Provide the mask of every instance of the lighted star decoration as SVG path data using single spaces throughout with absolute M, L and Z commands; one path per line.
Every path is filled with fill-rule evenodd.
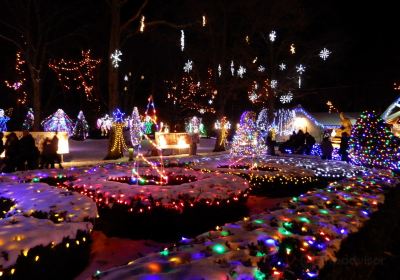
M 235 73 L 234 64 L 234 63 L 232 59 L 230 67 L 232 75 L 233 77 Z
M 193 67 L 193 61 L 189 60 L 188 60 L 185 64 L 183 68 L 184 70 L 184 72 L 188 73 L 192 71 Z
M 258 68 L 258 72 L 264 72 L 266 68 L 262 65 L 259 65 Z
M 114 68 L 118 68 L 119 67 L 119 63 L 122 61 L 120 57 L 121 55 L 122 57 L 122 52 L 120 50 L 116 49 L 111 55 L 110 57 L 112 64 Z
M 271 86 L 270 84 L 271 88 L 275 89 L 277 87 L 278 83 L 278 81 L 276 80 L 271 80 Z
M 287 94 L 283 95 L 280 97 L 280 101 L 282 104 L 286 104 L 290 103 L 293 99 L 293 94 L 289 91 Z
M 295 54 L 296 51 L 295 46 L 293 43 L 290 45 L 290 52 L 291 54 Z
M 221 77 L 222 73 L 222 68 L 220 64 L 218 66 L 218 76 Z
M 282 71 L 286 70 L 286 64 L 285 63 L 281 63 L 280 65 L 279 63 L 279 69 Z
M 320 51 L 319 56 L 319 57 L 325 61 L 330 55 L 331 54 L 331 50 L 330 52 L 327 48 L 324 48 Z
M 237 71 L 237 75 L 241 78 L 243 78 L 243 76 L 246 72 L 247 71 L 246 68 L 240 65 Z
M 304 65 L 300 64 L 296 66 L 296 72 L 300 74 L 301 75 L 305 72 L 306 68 Z
M 181 51 L 184 51 L 185 45 L 185 35 L 183 30 L 181 30 L 181 40 L 180 38 L 181 46 Z
M 274 42 L 276 39 L 276 31 L 272 30 L 269 34 L 269 38 L 271 42 Z

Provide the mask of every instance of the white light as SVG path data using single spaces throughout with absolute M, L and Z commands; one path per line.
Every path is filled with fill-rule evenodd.
M 244 68 L 244 67 L 240 65 L 238 70 L 237 71 L 237 75 L 241 78 L 243 78 L 243 76 L 246 72 L 246 68 Z
M 220 78 L 222 74 L 222 68 L 220 64 L 218 66 L 218 74 Z
M 253 61 L 253 64 L 257 62 L 258 58 L 259 57 L 255 57 Z
M 285 63 L 281 63 L 279 66 L 279 69 L 282 71 L 286 70 L 286 64 Z
M 320 58 L 324 60 L 324 61 L 328 58 L 331 53 L 331 51 L 330 51 L 326 48 L 325 48 L 321 50 L 319 54 Z
M 296 72 L 300 74 L 301 76 L 305 71 L 306 67 L 301 64 L 300 63 L 297 67 L 296 65 Z
M 265 67 L 263 65 L 259 65 L 258 67 L 258 71 L 260 72 L 264 72 L 265 71 Z
M 271 80 L 271 88 L 275 89 L 277 86 L 278 85 L 278 81 L 276 80 Z
M 128 81 L 128 76 L 126 74 L 124 77 L 124 81 Z
M 183 148 L 188 148 L 189 146 L 189 144 L 187 144 L 185 138 L 181 136 L 179 139 L 177 144 L 178 148 L 182 149 Z
M 201 108 L 200 110 L 199 108 L 199 113 L 202 114 L 206 113 L 205 112 L 205 109 Z
M 274 30 L 269 33 L 269 38 L 271 42 L 274 42 L 276 38 L 276 30 L 275 32 Z
M 290 103 L 293 99 L 293 95 L 290 91 L 286 94 L 281 96 L 280 98 L 280 102 L 283 104 Z
M 188 60 L 185 64 L 183 68 L 184 70 L 184 72 L 188 73 L 192 71 L 193 67 L 193 61 L 189 60 Z
M 235 71 L 234 67 L 234 63 L 232 59 L 230 67 L 231 69 L 232 76 L 234 76 Z
M 202 17 L 202 26 L 205 27 L 207 23 L 206 17 L 204 14 Z
M 120 50 L 116 49 L 111 55 L 110 58 L 112 62 L 112 64 L 114 68 L 118 68 L 119 66 L 119 62 L 121 62 L 121 58 L 119 57 L 123 54 L 122 53 Z
M 249 97 L 250 101 L 254 103 L 258 98 L 258 95 L 254 92 L 252 92 Z
M 210 99 L 208 102 L 210 105 L 214 102 Z
M 140 32 L 143 33 L 145 29 L 145 16 L 142 16 L 140 22 Z
M 185 45 L 185 35 L 183 30 L 181 30 L 181 40 L 180 38 L 181 46 L 181 51 L 184 51 Z
M 291 54 L 295 54 L 296 50 L 295 49 L 295 45 L 292 43 L 290 46 L 290 52 Z

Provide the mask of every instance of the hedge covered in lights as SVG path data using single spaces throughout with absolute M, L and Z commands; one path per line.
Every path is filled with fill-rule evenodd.
M 191 239 L 182 238 L 178 246 L 172 246 L 160 251 L 136 260 L 128 265 L 96 273 L 93 278 L 106 280 L 154 277 L 158 279 L 260 279 L 274 278 L 289 279 L 315 279 L 319 277 L 319 272 L 328 261 L 336 262 L 336 252 L 340 249 L 342 241 L 348 236 L 358 231 L 370 218 L 371 214 L 377 211 L 380 204 L 384 203 L 384 194 L 399 183 L 389 172 L 381 171 L 372 171 L 363 177 L 356 177 L 330 184 L 326 189 L 309 192 L 298 197 L 294 197 L 272 212 L 267 212 L 244 218 L 242 221 L 222 226 Z
M 1 212 L 0 221 L 0 279 L 35 279 L 35 275 L 41 279 L 47 278 L 60 279 L 70 278 L 82 268 L 88 260 L 89 244 L 89 234 L 92 229 L 94 220 L 97 216 L 97 209 L 95 204 L 88 198 L 75 193 L 59 189 L 43 184 L 26 183 L 22 184 L 12 183 L 0 183 L 0 208 Z M 60 276 L 60 270 L 55 269 L 66 265 L 64 261 L 76 265 L 71 267 L 70 272 Z

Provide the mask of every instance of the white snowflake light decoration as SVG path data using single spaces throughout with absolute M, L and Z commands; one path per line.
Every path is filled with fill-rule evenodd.
M 181 45 L 181 51 L 184 51 L 185 45 L 185 37 L 184 30 L 181 30 L 181 37 L 180 41 Z
M 205 27 L 207 23 L 207 20 L 205 15 L 203 15 L 202 18 L 202 26 Z
M 274 42 L 276 39 L 276 31 L 272 30 L 269 34 L 269 38 L 271 42 Z
M 259 65 L 258 68 L 259 73 L 260 72 L 264 72 L 266 68 L 262 65 Z
M 120 50 L 116 49 L 111 55 L 110 57 L 112 64 L 114 68 L 118 68 L 119 66 L 119 62 L 121 62 L 122 61 L 120 57 L 122 54 L 122 52 Z
M 301 75 L 305 72 L 306 68 L 304 65 L 300 64 L 296 66 L 296 72 L 300 74 Z
M 286 94 L 281 96 L 280 98 L 280 102 L 283 104 L 290 103 L 293 99 L 293 95 L 290 91 Z
M 327 48 L 324 48 L 320 51 L 319 56 L 319 57 L 325 61 L 330 55 L 331 54 L 331 50 L 330 52 Z
M 183 68 L 184 70 L 184 72 L 188 73 L 192 71 L 193 67 L 193 61 L 189 60 L 188 60 L 185 64 Z
M 254 103 L 255 103 L 258 98 L 258 96 L 256 92 L 252 92 L 249 96 L 249 100 Z
M 220 64 L 218 66 L 218 76 L 221 77 L 222 73 L 222 68 Z
M 246 68 L 240 65 L 237 71 L 237 75 L 241 78 L 243 78 L 243 76 L 246 72 L 247 71 Z
M 211 105 L 213 102 L 213 100 L 211 99 L 207 102 Z
M 232 59 L 230 67 L 232 75 L 233 77 L 235 73 L 234 64 L 234 63 Z
M 279 66 L 279 69 L 282 71 L 286 70 L 286 64 L 285 63 L 281 63 Z
M 278 81 L 276 80 L 271 80 L 270 87 L 271 85 L 271 88 L 275 89 L 277 87 L 278 83 Z

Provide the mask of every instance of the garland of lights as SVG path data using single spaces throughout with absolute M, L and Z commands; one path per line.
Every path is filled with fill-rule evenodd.
M 27 100 L 27 93 L 25 88 L 26 84 L 26 79 L 25 75 L 24 66 L 26 63 L 24 59 L 22 57 L 21 52 L 17 52 L 16 55 L 16 64 L 15 69 L 17 77 L 17 81 L 13 82 L 5 81 L 6 86 L 11 89 L 12 89 L 17 92 L 19 96 L 18 95 L 17 103 L 22 105 L 26 104 Z
M 88 99 L 92 99 L 92 94 L 94 86 L 94 74 L 98 65 L 99 65 L 101 61 L 99 58 L 98 60 L 91 58 L 91 50 L 81 52 L 82 58 L 78 61 L 61 59 L 59 60 L 54 60 L 49 63 L 49 67 L 55 72 L 59 81 L 63 87 L 66 91 L 70 91 L 74 89 L 79 90 L 83 89 Z
M 67 132 L 70 137 L 73 133 L 73 129 L 74 125 L 72 121 L 69 117 L 62 109 L 58 109 L 55 113 L 49 116 L 40 123 L 43 127 L 44 131 L 49 132 Z

